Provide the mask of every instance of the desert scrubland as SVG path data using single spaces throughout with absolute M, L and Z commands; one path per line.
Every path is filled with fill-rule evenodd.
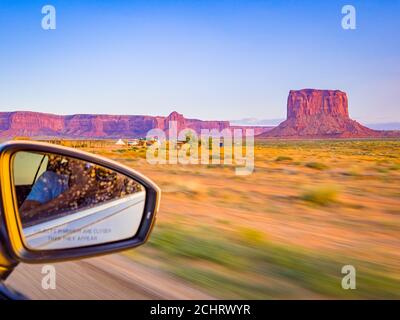
M 156 226 L 148 243 L 141 248 L 123 253 L 136 262 L 153 269 L 160 270 L 216 297 L 227 298 L 400 298 L 400 140 L 329 140 L 299 141 L 257 140 L 255 147 L 255 168 L 253 174 L 243 177 L 235 175 L 234 166 L 224 165 L 152 165 L 147 162 L 145 147 L 116 146 L 110 143 L 88 143 L 78 146 L 83 149 L 112 158 L 140 171 L 156 182 L 162 189 L 162 200 Z M 344 265 L 353 265 L 357 272 L 357 290 L 343 290 L 341 284 L 343 275 L 341 271 Z

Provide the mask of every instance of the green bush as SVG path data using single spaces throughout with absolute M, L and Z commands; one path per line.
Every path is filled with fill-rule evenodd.
M 274 160 L 277 162 L 286 161 L 290 161 L 294 159 L 288 156 L 279 156 Z
M 316 188 L 315 188 L 304 191 L 302 195 L 301 194 L 301 199 L 308 202 L 319 205 L 327 205 L 331 203 L 333 203 L 337 201 L 338 191 L 336 187 L 330 186 L 321 186 Z
M 328 169 L 328 165 L 327 167 L 325 164 L 317 162 L 308 162 L 310 163 L 306 163 L 306 167 L 318 170 L 323 170 Z

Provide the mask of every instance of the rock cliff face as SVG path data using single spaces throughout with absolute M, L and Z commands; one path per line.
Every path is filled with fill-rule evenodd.
M 300 119 L 310 116 L 317 115 L 328 115 L 336 117 L 340 117 L 349 118 L 348 107 L 348 101 L 346 93 L 336 90 L 324 90 L 304 89 L 306 90 L 293 91 L 295 90 L 290 91 L 287 104 L 287 118 L 289 119 L 293 118 Z
M 350 119 L 348 109 L 348 101 L 346 93 L 336 90 L 325 90 L 306 89 L 297 91 L 290 91 L 287 104 L 287 119 L 275 128 L 261 135 L 264 137 L 309 138 L 340 138 L 363 137 L 376 137 L 384 135 L 384 133 L 370 129 L 360 124 L 356 121 Z
M 227 128 L 231 128 L 229 121 L 204 121 L 196 119 L 186 119 L 183 115 L 173 111 L 168 117 L 162 117 L 127 115 L 99 115 L 83 114 L 64 116 L 32 112 L 0 112 L 0 138 L 11 138 L 21 136 L 40 138 L 56 137 L 63 138 L 71 138 L 78 139 L 82 138 L 97 139 L 132 138 L 145 137 L 148 131 L 154 128 L 158 128 L 165 131 L 168 130 L 170 121 L 176 121 L 178 126 L 178 131 L 189 127 L 199 133 L 203 129 L 211 130 L 216 129 L 220 131 Z M 258 127 L 256 132 L 262 133 L 269 129 L 268 127 Z
M 178 131 L 188 128 L 188 129 L 192 129 L 198 133 L 203 129 L 207 129 L 209 130 L 213 129 L 222 130 L 230 127 L 229 121 L 204 121 L 196 119 L 186 119 L 183 115 L 178 113 L 179 112 L 173 111 L 168 117 L 164 118 L 163 125 L 157 127 L 165 131 L 169 128 L 170 121 L 174 121 L 177 123 Z

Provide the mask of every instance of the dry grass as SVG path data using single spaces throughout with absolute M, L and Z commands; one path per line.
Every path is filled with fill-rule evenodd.
M 133 252 L 132 258 L 152 268 L 163 269 L 222 298 L 400 298 L 400 167 L 400 141 L 354 141 L 257 141 L 255 148 L 255 173 L 246 177 L 238 177 L 231 166 L 218 166 L 150 165 L 146 161 L 143 148 L 118 150 L 114 146 L 85 148 L 120 161 L 144 173 L 161 186 L 164 192 L 156 227 L 149 243 Z M 358 271 L 356 291 L 341 290 L 341 266 L 352 263 Z
M 313 204 L 322 205 L 322 206 L 334 203 L 337 201 L 338 195 L 338 191 L 336 187 L 334 186 L 317 186 L 319 187 L 314 187 L 307 190 L 301 195 L 301 199 L 302 199 Z

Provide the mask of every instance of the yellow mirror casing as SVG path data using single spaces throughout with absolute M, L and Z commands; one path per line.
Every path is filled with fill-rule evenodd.
M 52 144 L 28 141 L 12 141 L 0 145 L 0 192 L 1 196 L 0 203 L 1 207 L 0 232 L 0 279 L 5 278 L 19 262 L 34 263 L 43 263 L 63 261 L 89 257 L 111 253 L 135 247 L 145 243 L 149 236 L 154 225 L 156 214 L 159 208 L 161 192 L 158 186 L 148 178 L 128 167 L 106 158 L 70 148 L 57 146 Z M 145 187 L 146 191 L 145 210 L 139 229 L 133 238 L 102 244 L 84 247 L 41 251 L 29 249 L 25 243 L 22 231 L 22 225 L 17 210 L 16 197 L 12 174 L 13 156 L 17 151 L 47 152 L 66 156 L 94 163 L 118 172 L 137 181 Z

